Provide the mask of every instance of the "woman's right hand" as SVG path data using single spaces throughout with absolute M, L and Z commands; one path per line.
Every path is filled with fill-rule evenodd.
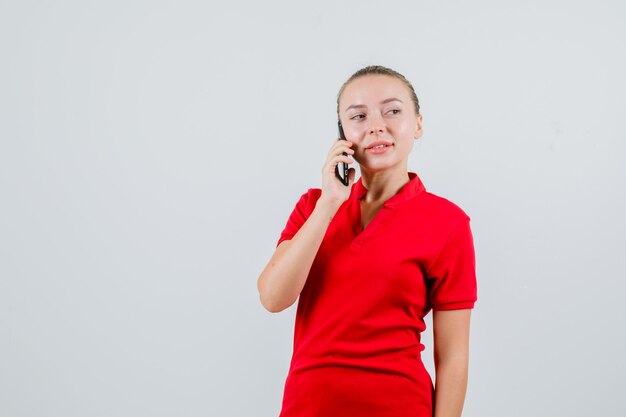
M 336 175 L 335 170 L 339 162 L 350 163 L 355 162 L 350 156 L 354 154 L 354 150 L 350 147 L 354 144 L 348 140 L 338 139 L 331 147 L 322 170 L 322 192 L 320 199 L 331 205 L 335 210 L 349 197 L 356 172 L 355 168 L 350 168 L 348 178 L 350 184 L 346 187 Z M 342 152 L 346 152 L 348 156 L 343 155 Z

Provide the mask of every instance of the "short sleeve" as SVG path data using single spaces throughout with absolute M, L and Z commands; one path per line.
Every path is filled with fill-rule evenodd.
M 429 291 L 428 295 L 430 304 L 434 310 L 448 310 L 472 308 L 477 300 L 477 285 L 473 236 L 470 226 L 470 220 L 468 216 L 461 224 L 455 227 L 449 235 L 440 252 L 427 272 L 427 279 L 429 286 Z
M 313 210 L 317 201 L 317 200 L 321 193 L 320 189 L 311 188 L 301 196 L 291 213 L 283 230 L 277 242 L 276 247 L 284 240 L 290 240 L 299 230 L 308 218 Z

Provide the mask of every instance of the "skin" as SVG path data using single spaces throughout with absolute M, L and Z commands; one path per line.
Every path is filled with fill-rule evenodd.
M 339 102 L 340 116 L 346 138 L 352 145 L 347 144 L 333 150 L 350 149 L 352 158 L 359 163 L 363 184 L 368 191 L 361 206 L 364 228 L 386 200 L 397 193 L 409 180 L 407 167 L 409 155 L 415 142 L 423 134 L 422 115 L 417 115 L 407 87 L 398 78 L 382 75 L 369 75 L 354 80 L 346 86 Z M 445 311 L 433 310 L 434 354 L 436 373 L 435 396 L 435 417 L 457 417 L 461 416 L 467 386 L 470 309 Z M 379 155 L 370 153 L 365 149 L 376 140 L 386 140 L 394 145 L 384 153 Z
M 361 210 L 364 229 L 386 201 L 397 193 L 409 180 L 407 167 L 409 155 L 413 147 L 414 142 L 422 136 L 422 116 L 415 113 L 415 108 L 407 88 L 401 81 L 393 77 L 381 75 L 371 75 L 355 79 L 346 86 L 339 102 L 340 117 L 347 140 L 352 143 L 350 155 L 359 163 L 363 185 L 369 190 L 361 203 Z M 365 149 L 377 140 L 385 140 L 392 144 L 385 153 L 376 155 Z
M 467 386 L 469 349 L 470 309 L 460 309 L 445 311 L 433 310 L 434 359 L 436 372 L 434 412 L 434 417 L 461 417 Z
M 335 168 L 340 161 L 349 163 L 359 162 L 363 184 L 368 191 L 361 204 L 363 222 L 362 227 L 366 227 L 385 201 L 398 192 L 409 180 L 407 165 L 414 141 L 422 136 L 422 116 L 416 114 L 408 89 L 401 81 L 393 77 L 382 75 L 368 75 L 351 81 L 345 88 L 339 103 L 340 117 L 347 141 L 337 139 L 331 146 L 322 169 L 322 193 L 312 213 L 292 239 L 280 243 L 259 278 L 257 284 L 262 305 L 270 312 L 279 312 L 294 304 L 306 282 L 312 264 L 329 224 L 342 203 L 348 199 L 355 176 L 355 168 L 350 168 L 348 188 L 335 177 Z M 446 311 L 433 311 L 434 353 L 436 372 L 435 397 L 435 417 L 460 417 L 466 392 L 467 380 L 470 309 Z M 375 155 L 365 149 L 376 140 L 386 140 L 394 145 L 383 154 Z
M 354 80 L 347 85 L 339 101 L 340 117 L 347 140 L 352 143 L 353 159 L 359 163 L 363 185 L 368 189 L 365 201 L 369 204 L 386 200 L 397 193 L 400 188 L 409 181 L 407 166 L 409 155 L 413 147 L 414 142 L 422 136 L 422 116 L 415 115 L 415 109 L 407 88 L 401 81 L 393 77 L 382 75 L 369 75 Z M 365 149 L 376 140 L 385 140 L 394 144 L 385 153 L 378 155 L 370 153 Z

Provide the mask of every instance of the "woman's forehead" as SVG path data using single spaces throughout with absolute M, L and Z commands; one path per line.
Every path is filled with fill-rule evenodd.
M 383 75 L 367 75 L 356 79 L 347 84 L 340 99 L 341 108 L 346 108 L 353 105 L 375 105 L 392 98 L 396 98 L 405 103 L 411 100 L 407 88 L 402 81 L 394 77 Z

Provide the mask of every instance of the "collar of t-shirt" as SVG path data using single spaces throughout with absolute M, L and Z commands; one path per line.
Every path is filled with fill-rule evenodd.
M 400 189 L 398 193 L 388 199 L 384 204 L 384 206 L 393 207 L 404 203 L 412 199 L 421 193 L 426 191 L 424 185 L 418 175 L 414 172 L 408 172 L 409 178 L 410 180 Z M 353 185 L 350 197 L 353 200 L 361 200 L 366 195 L 367 190 L 362 183 L 362 176 Z

